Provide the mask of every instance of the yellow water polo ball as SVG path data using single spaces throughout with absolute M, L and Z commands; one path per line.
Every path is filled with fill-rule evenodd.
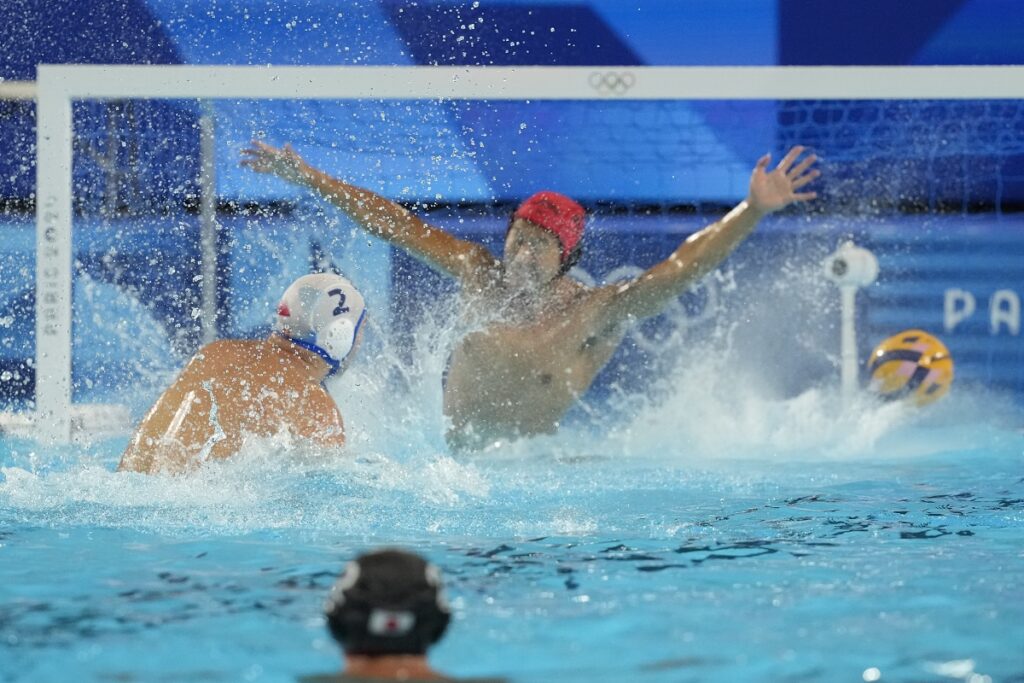
M 868 359 L 869 389 L 887 399 L 897 399 L 908 398 L 918 405 L 926 405 L 944 396 L 950 389 L 954 375 L 954 364 L 948 349 L 939 339 L 922 330 L 910 329 L 899 333 L 886 339 L 875 348 Z

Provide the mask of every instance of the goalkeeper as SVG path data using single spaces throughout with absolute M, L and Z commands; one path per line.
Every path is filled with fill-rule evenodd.
M 454 449 L 479 449 L 494 442 L 556 431 L 560 420 L 611 357 L 632 322 L 659 314 L 665 306 L 725 259 L 750 234 L 761 218 L 790 204 L 815 199 L 816 192 L 799 191 L 819 176 L 813 153 L 803 157 L 804 147 L 793 147 L 772 171 L 768 169 L 770 155 L 760 158 L 753 171 L 747 198 L 716 222 L 689 237 L 667 258 L 628 283 L 587 288 L 565 275 L 580 255 L 586 217 L 584 209 L 571 199 L 555 192 L 540 192 L 525 200 L 514 212 L 505 239 L 503 259 L 496 258 L 482 245 L 462 240 L 428 224 L 395 202 L 330 176 L 306 163 L 288 144 L 280 149 L 255 140 L 243 153 L 242 165 L 261 173 L 268 173 L 312 190 L 338 207 L 369 233 L 389 241 L 436 270 L 455 278 L 461 285 L 463 312 L 476 329 L 459 340 L 450 358 L 444 389 L 444 410 L 451 422 L 447 440 Z

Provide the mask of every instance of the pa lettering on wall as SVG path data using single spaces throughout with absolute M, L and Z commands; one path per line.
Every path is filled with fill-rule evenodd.
M 1001 289 L 994 292 L 987 302 L 990 334 L 994 335 L 1007 334 L 1015 336 L 1020 335 L 1021 315 L 1020 297 L 1015 291 L 1008 289 Z M 977 311 L 978 301 L 973 293 L 959 288 L 945 289 L 944 302 L 944 327 L 947 332 L 952 332 L 959 324 L 972 317 Z

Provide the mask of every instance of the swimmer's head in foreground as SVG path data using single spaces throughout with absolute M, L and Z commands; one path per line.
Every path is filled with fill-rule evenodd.
M 320 273 L 302 276 L 290 285 L 279 302 L 274 330 L 295 344 L 320 356 L 331 367 L 330 374 L 337 372 L 358 344 L 366 311 L 363 297 L 350 281 L 339 275 L 328 273 Z
M 371 678 L 406 680 L 438 679 L 440 675 L 430 669 L 426 659 L 427 649 L 441 639 L 450 621 L 450 610 L 444 594 L 439 569 L 417 555 L 397 549 L 384 549 L 362 555 L 348 564 L 330 593 L 325 610 L 329 631 L 345 652 L 346 674 Z
M 868 371 L 870 375 L 869 389 L 886 400 L 908 399 L 919 406 L 932 403 L 949 392 L 954 377 L 954 365 L 949 351 L 940 340 L 923 330 L 911 329 L 899 333 L 881 342 L 874 350 L 868 360 Z

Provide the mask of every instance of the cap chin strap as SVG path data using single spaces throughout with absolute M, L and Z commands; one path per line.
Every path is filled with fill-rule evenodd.
M 321 357 L 330 368 L 327 377 L 334 375 L 340 369 L 341 363 L 333 358 L 327 351 L 313 342 L 306 339 L 291 337 L 282 333 L 283 336 L 297 346 L 312 352 Z
M 298 338 L 285 335 L 290 341 L 301 348 L 308 350 L 320 356 L 330 367 L 327 377 L 331 377 L 339 371 L 342 363 L 349 354 L 354 346 L 357 335 L 365 316 L 364 309 L 354 327 L 349 320 L 343 318 L 337 319 L 320 334 L 312 333 L 302 338 Z

